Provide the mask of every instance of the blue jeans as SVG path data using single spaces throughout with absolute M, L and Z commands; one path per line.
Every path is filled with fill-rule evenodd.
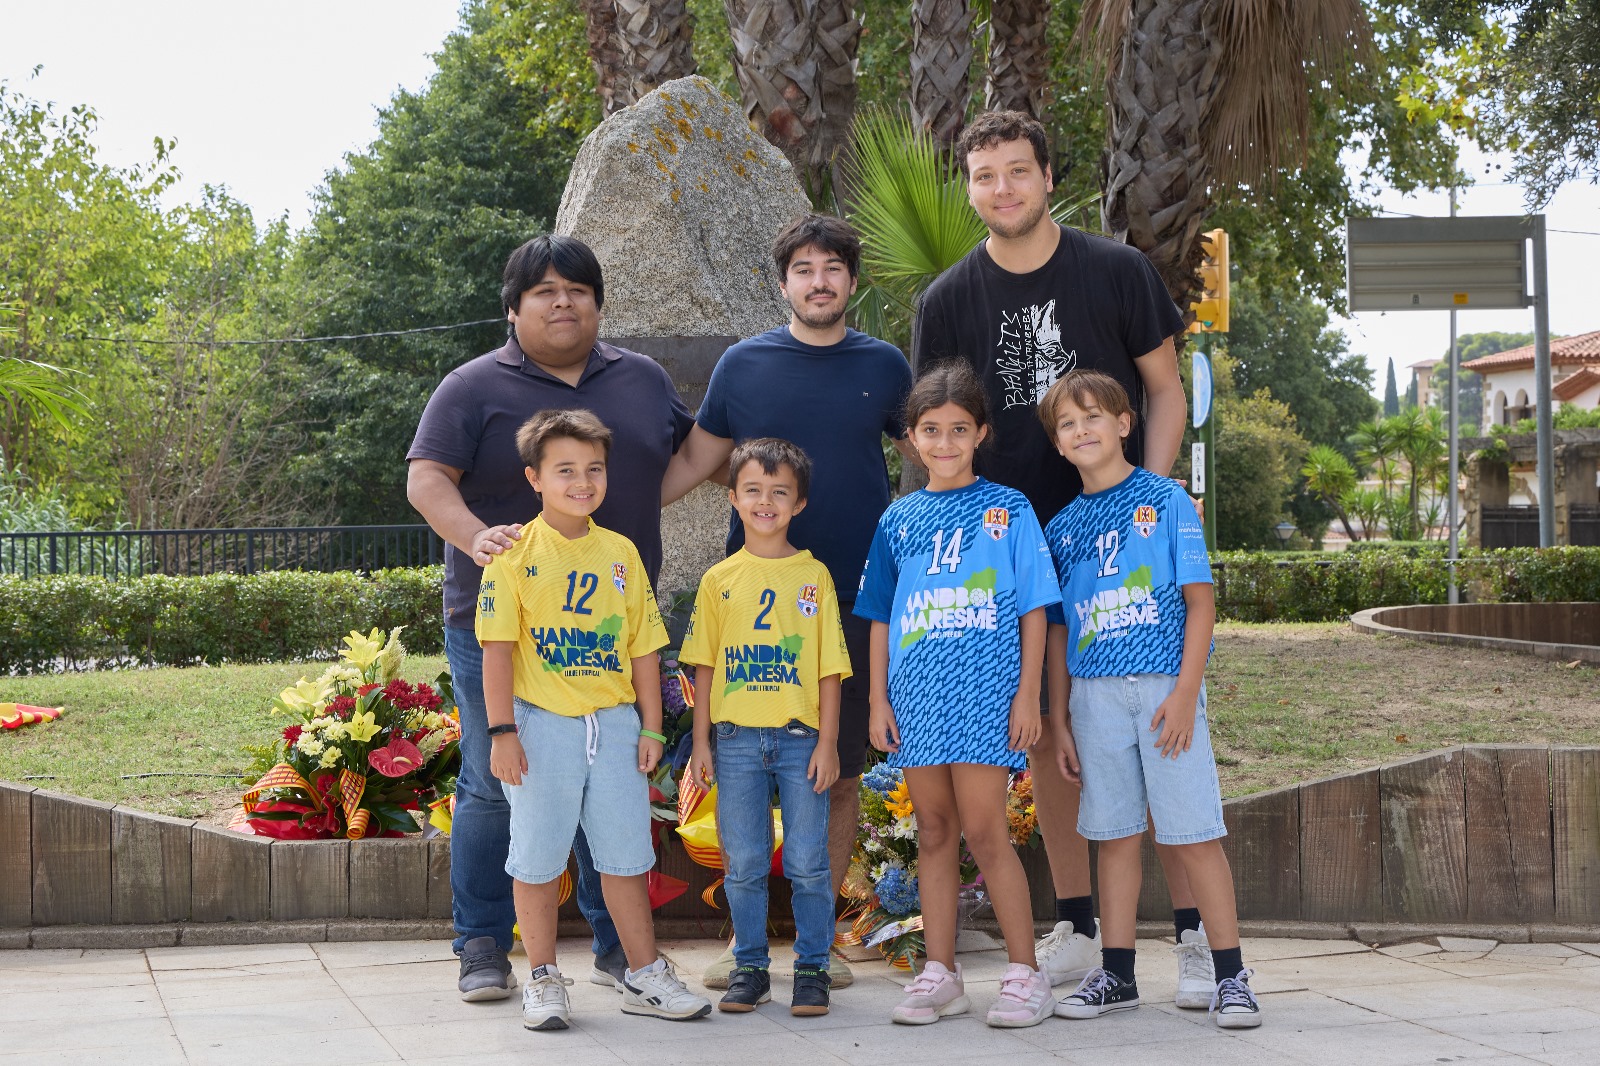
M 834 931 L 834 909 L 828 850 L 829 793 L 816 793 L 806 773 L 818 739 L 818 731 L 795 720 L 780 728 L 741 727 L 727 722 L 715 723 L 715 769 L 718 788 L 718 827 L 727 865 L 724 885 L 735 933 L 735 965 L 769 968 L 767 929 L 769 872 L 773 848 L 771 802 L 775 790 L 782 810 L 784 875 L 791 881 L 797 965 L 827 968 Z
M 510 812 L 501 784 L 490 771 L 490 742 L 482 685 L 482 653 L 473 630 L 446 625 L 445 647 L 462 728 L 460 750 L 462 755 L 451 834 L 451 881 L 454 925 L 459 935 L 452 946 L 458 954 L 467 940 L 492 935 L 502 950 L 510 950 L 515 919 L 511 876 L 505 871 L 510 839 Z M 580 828 L 573 843 L 578 874 L 575 888 L 579 909 L 594 932 L 592 949 L 596 955 L 606 954 L 621 946 L 613 922 L 605 907 L 599 875 L 594 869 L 586 838 Z

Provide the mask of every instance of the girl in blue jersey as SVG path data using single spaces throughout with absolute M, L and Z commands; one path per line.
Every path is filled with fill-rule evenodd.
M 969 1009 L 959 965 L 954 961 L 961 838 L 980 867 L 1011 959 L 987 1023 L 997 1027 L 1035 1026 L 1053 1011 L 1049 978 L 1039 972 L 1034 952 L 1031 899 L 1023 868 L 1011 844 L 1005 810 L 1009 774 L 1025 765 L 1025 752 L 1040 736 L 1039 691 L 1048 606 L 1060 598 L 1039 523 L 1023 494 L 975 476 L 974 453 L 990 432 L 986 392 L 964 362 L 938 366 L 918 380 L 907 399 L 906 426 L 929 477 L 928 487 L 892 503 L 878 523 L 853 611 L 871 622 L 870 740 L 904 773 L 917 819 L 919 843 L 918 880 L 928 962 L 892 1015 L 894 1022 L 924 1025 Z
M 1217 986 L 1210 1005 L 1221 1028 L 1259 1026 L 1261 1013 L 1242 964 L 1232 877 L 1220 838 L 1226 834 L 1218 779 L 1207 730 L 1204 673 L 1212 642 L 1215 602 L 1204 533 L 1193 503 L 1178 483 L 1134 466 L 1122 451 L 1134 416 L 1122 385 L 1104 373 L 1076 370 L 1054 383 L 1039 406 L 1040 416 L 1060 452 L 1081 472 L 1085 492 L 1052 519 L 1046 535 L 1064 597 L 1059 608 L 1052 608 L 1048 635 L 1050 714 L 1065 774 L 1082 769 L 1078 833 L 1098 843 L 1103 963 L 1055 1008 L 1059 1016 L 1085 1019 L 1140 1005 L 1134 973 L 1136 911 L 1141 885 L 1141 839 L 1153 815 L 1156 840 L 1179 854 L 1204 921 L 1198 945 L 1208 936 Z

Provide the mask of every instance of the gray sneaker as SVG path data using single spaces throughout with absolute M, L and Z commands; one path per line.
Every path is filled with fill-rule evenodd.
M 730 940 L 726 948 L 705 970 L 702 977 L 702 983 L 707 989 L 722 990 L 728 989 L 730 977 L 736 965 L 733 950 L 733 942 Z
M 619 945 L 609 952 L 595 956 L 592 970 L 589 979 L 590 983 L 614 988 L 619 993 L 625 990 L 624 981 L 627 969 L 627 960 L 623 948 Z
M 518 984 L 505 951 L 500 950 L 493 935 L 468 940 L 460 952 L 460 974 L 458 985 L 462 1000 L 473 1002 L 504 999 L 509 997 Z

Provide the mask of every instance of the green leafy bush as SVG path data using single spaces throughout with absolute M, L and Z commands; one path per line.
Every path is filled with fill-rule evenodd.
M 441 613 L 442 567 L 385 570 L 370 574 L 281 571 L 250 575 L 218 574 L 194 578 L 151 576 L 121 581 L 72 574 L 30 579 L 0 575 L 0 674 L 40 672 L 100 665 L 189 665 L 203 663 L 275 661 L 332 657 L 344 635 L 354 629 L 405 627 L 407 649 L 420 654 L 438 654 L 443 646 Z
M 1368 549 L 1311 559 L 1256 553 L 1219 553 L 1213 554 L 1219 617 L 1246 622 L 1314 622 L 1339 620 L 1365 608 L 1447 602 L 1448 568 L 1443 556 L 1434 551 Z M 1535 602 L 1600 600 L 1600 548 L 1550 548 L 1464 551 L 1458 577 L 1466 598 L 1480 602 Z

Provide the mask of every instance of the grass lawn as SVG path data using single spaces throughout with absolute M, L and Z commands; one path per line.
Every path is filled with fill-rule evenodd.
M 269 742 L 290 721 L 269 711 L 270 698 L 305 674 L 320 675 L 326 662 L 112 671 L 0 678 L 0 701 L 67 708 L 61 720 L 0 733 L 0 779 L 179 816 L 224 821 L 242 790 L 238 777 L 172 776 L 124 779 L 124 775 L 147 773 L 235 774 L 251 761 L 243 746 Z M 443 657 L 407 656 L 402 674 L 407 680 L 432 680 L 445 666 Z
M 1366 767 L 1457 743 L 1600 744 L 1600 669 L 1355 633 L 1344 624 L 1252 625 L 1229 623 L 1219 626 L 1209 682 L 1211 728 L 1225 795 L 1232 796 Z M 0 679 L 0 700 L 68 708 L 59 722 L 0 733 L 0 780 L 52 777 L 30 782 L 46 788 L 187 817 L 224 821 L 240 791 L 237 779 L 182 776 L 124 779 L 122 775 L 159 772 L 229 774 L 247 764 L 243 745 L 265 743 L 285 722 L 267 712 L 268 698 L 306 673 L 318 674 L 325 664 L 291 664 L 114 672 Z M 443 659 L 408 657 L 404 674 L 410 680 L 430 679 L 443 668 Z

